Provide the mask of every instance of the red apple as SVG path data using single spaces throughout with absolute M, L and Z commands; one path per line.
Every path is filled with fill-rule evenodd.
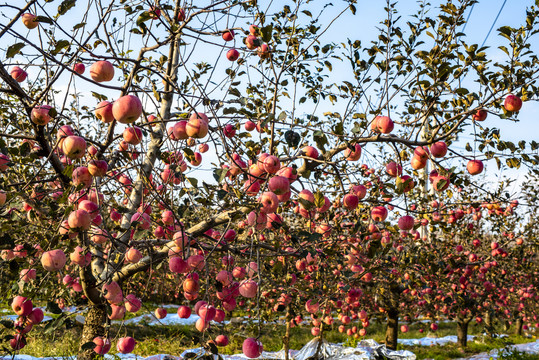
M 158 7 L 152 6 L 148 11 L 150 18 L 155 20 L 159 18 L 161 14 L 161 10 Z
M 196 138 L 203 138 L 207 135 L 208 131 L 208 119 L 206 115 L 202 113 L 193 113 L 190 118 L 186 125 L 186 133 L 189 137 Z
M 68 224 L 71 229 L 77 229 L 86 230 L 90 228 L 91 222 L 92 219 L 90 214 L 86 211 L 81 209 L 80 210 L 76 210 L 70 213 L 69 217 L 68 218 Z
M 134 127 L 128 127 L 124 130 L 123 135 L 124 140 L 128 143 L 132 145 L 137 145 L 141 143 L 142 139 L 142 132 L 140 128 L 136 126 L 132 126 Z
M 88 170 L 90 174 L 91 175 L 97 177 L 101 177 L 105 176 L 108 169 L 108 165 L 106 161 L 104 160 L 90 160 L 88 164 Z
M 118 340 L 117 347 L 118 352 L 125 354 L 131 353 L 133 351 L 136 344 L 135 340 L 131 337 L 123 337 Z
M 191 308 L 187 306 L 180 306 L 177 311 L 179 317 L 182 318 L 186 319 L 190 317 L 191 315 Z
M 228 345 L 229 344 L 229 340 L 227 336 L 225 335 L 217 335 L 215 339 L 215 344 L 220 347 L 223 347 Z
M 141 300 L 137 298 L 134 294 L 130 294 L 126 296 L 124 304 L 125 307 L 128 312 L 134 313 L 138 312 L 141 308 L 142 304 Z
M 252 131 L 255 130 L 256 126 L 257 125 L 253 122 L 249 120 L 247 120 L 244 125 L 246 130 L 248 131 Z
M 0 206 L 3 206 L 5 204 L 7 196 L 5 192 L 6 191 L 0 190 Z
M 387 209 L 383 206 L 377 206 L 373 208 L 371 212 L 371 217 L 374 221 L 379 222 L 383 221 L 387 218 L 388 214 L 388 213 Z
M 38 324 L 42 322 L 44 318 L 44 314 L 42 310 L 39 308 L 34 308 L 28 317 L 28 321 L 33 324 Z
M 27 316 L 31 314 L 33 307 L 32 301 L 29 299 L 25 297 L 21 296 L 16 296 L 13 300 L 11 305 L 14 312 L 19 316 Z
M 125 124 L 130 124 L 134 122 L 141 116 L 142 112 L 142 105 L 140 100 L 137 96 L 131 95 L 126 95 L 121 97 L 114 102 L 112 106 L 112 113 L 115 119 L 119 122 Z
M 235 36 L 234 30 L 225 30 L 222 35 L 222 38 L 226 41 L 232 41 L 234 38 L 234 34 Z
M 88 188 L 92 184 L 93 178 L 89 171 L 87 167 L 82 166 L 74 169 L 72 175 L 72 181 L 75 186 L 83 185 L 83 188 Z
M 85 70 L 85 65 L 82 63 L 75 63 L 73 66 L 73 71 L 80 75 L 84 74 Z
M 108 101 L 101 101 L 97 106 L 95 110 L 95 114 L 97 118 L 105 123 L 109 123 L 113 121 L 114 117 L 112 112 L 112 108 L 113 104 Z
M 235 61 L 239 58 L 240 54 L 238 50 L 236 49 L 230 49 L 227 53 L 226 55 L 227 59 L 231 61 Z
M 38 17 L 34 14 L 26 13 L 21 16 L 21 17 L 23 24 L 29 29 L 33 29 L 37 27 L 39 23 L 36 18 Z
M 260 58 L 264 59 L 269 58 L 270 53 L 270 49 L 268 44 L 264 43 L 265 44 L 261 44 L 257 49 L 257 54 Z
M 245 40 L 246 47 L 250 50 L 254 50 L 258 47 L 260 42 L 257 37 L 253 35 L 249 35 Z
M 65 265 L 67 259 L 65 253 L 60 249 L 56 249 L 43 253 L 41 257 L 41 262 L 44 269 L 48 271 L 58 271 L 62 269 Z
M 387 134 L 391 133 L 394 128 L 394 124 L 392 120 L 389 117 L 385 116 L 378 116 L 376 121 L 376 125 L 378 132 L 385 134 Z
M 110 340 L 108 338 L 104 338 L 100 336 L 93 338 L 93 342 L 95 345 L 94 350 L 97 354 L 101 355 L 105 355 L 110 350 L 111 346 Z
M 512 94 L 510 94 L 505 98 L 504 102 L 504 106 L 506 110 L 511 112 L 515 112 L 520 110 L 522 106 L 522 101 L 519 97 Z
M 183 8 L 180 8 L 178 14 L 177 19 L 180 23 L 181 22 L 185 21 L 186 17 L 186 14 Z
M 255 281 L 251 280 L 244 280 L 240 283 L 239 290 L 239 294 L 247 298 L 255 298 L 258 290 L 258 285 Z
M 18 66 L 14 66 L 11 70 L 10 73 L 11 77 L 20 83 L 26 80 L 28 73 Z
M 431 154 L 436 158 L 440 158 L 444 157 L 447 153 L 447 146 L 445 142 L 441 141 L 440 141 L 431 145 L 430 150 Z
M 413 156 L 411 162 L 411 167 L 416 170 L 422 169 L 426 167 L 427 161 L 427 160 L 417 156 Z
M 245 356 L 249 358 L 257 358 L 261 355 L 263 350 L 263 346 L 261 342 L 254 338 L 249 338 L 245 339 L 242 345 L 242 351 Z
M 386 173 L 392 177 L 396 177 L 402 174 L 402 167 L 401 165 L 394 162 L 391 162 L 386 165 Z
M 10 341 L 10 346 L 11 346 L 13 350 L 21 350 L 26 345 L 26 341 L 25 337 L 21 334 L 15 334 L 13 338 Z
M 476 113 L 472 115 L 472 119 L 475 121 L 483 121 L 487 118 L 488 112 L 484 109 L 478 109 Z
M 286 177 L 282 176 L 274 176 L 269 180 L 268 185 L 269 189 L 277 195 L 281 195 L 287 193 L 290 189 L 290 183 L 288 179 Z
M 137 249 L 133 247 L 131 248 L 129 248 L 125 255 L 125 258 L 128 263 L 133 263 L 133 264 L 138 262 L 142 259 L 142 255 L 140 251 Z
M 276 211 L 279 204 L 279 200 L 274 192 L 265 192 L 260 196 L 259 201 L 262 205 L 260 211 L 266 214 L 272 213 Z
M 482 161 L 478 160 L 470 160 L 467 165 L 467 169 L 468 171 L 471 175 L 475 175 L 480 174 L 483 170 L 483 165 Z
M 348 146 L 344 152 L 344 156 L 345 156 L 347 160 L 352 161 L 358 161 L 361 156 L 362 149 L 360 145 L 358 144 L 354 144 L 356 145 L 353 145 L 354 150 L 351 150 Z
M 40 105 L 34 107 L 31 112 L 31 121 L 38 125 L 45 126 L 50 121 L 52 117 L 51 115 L 54 111 L 52 107 L 48 105 Z
M 318 159 L 319 154 L 317 149 L 311 146 L 305 146 L 302 150 L 303 154 L 308 157 L 315 159 Z
M 91 65 L 90 70 L 90 75 L 92 79 L 96 82 L 104 82 L 111 81 L 114 76 L 114 67 L 110 62 L 105 60 L 101 60 L 96 62 Z
M 62 150 L 67 157 L 73 159 L 78 159 L 83 157 L 86 151 L 86 141 L 81 137 L 72 135 L 64 139 L 62 145 Z
M 398 221 L 398 223 L 399 229 L 407 231 L 413 229 L 414 225 L 414 219 L 412 216 L 406 215 L 404 216 L 402 216 Z
M 355 210 L 357 207 L 359 203 L 359 199 L 356 195 L 352 194 L 346 194 L 343 199 L 343 205 L 346 209 L 351 210 Z
M 164 319 L 167 315 L 167 310 L 164 308 L 156 308 L 154 314 L 157 319 Z

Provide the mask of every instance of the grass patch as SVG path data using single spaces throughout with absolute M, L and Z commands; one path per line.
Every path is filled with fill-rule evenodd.
M 116 342 L 119 337 L 132 336 L 138 341 L 133 354 L 147 356 L 158 354 L 168 354 L 177 356 L 186 350 L 198 347 L 217 335 L 226 334 L 230 341 L 229 345 L 218 350 L 223 354 L 240 354 L 243 341 L 246 337 L 259 336 L 266 351 L 278 351 L 282 349 L 285 326 L 281 324 L 265 324 L 234 322 L 226 325 L 212 325 L 208 333 L 203 336 L 192 326 L 171 325 L 163 326 L 149 326 L 145 323 L 133 324 L 113 324 L 108 333 L 113 334 L 111 354 L 116 353 Z M 67 329 L 62 329 L 43 334 L 43 325 L 38 325 L 30 332 L 27 345 L 20 353 L 37 357 L 70 356 L 77 354 L 82 329 L 80 325 Z M 468 347 L 464 350 L 453 344 L 442 346 L 407 346 L 399 345 L 399 349 L 409 350 L 416 354 L 418 360 L 425 359 L 450 359 L 466 357 L 479 353 L 506 347 L 508 345 L 528 342 L 536 340 L 520 336 L 493 339 L 480 336 L 468 343 Z M 410 325 L 407 333 L 399 333 L 400 338 L 442 337 L 456 334 L 456 323 L 440 322 L 438 331 L 434 333 L 429 331 L 428 324 L 417 323 Z M 298 350 L 313 338 L 310 332 L 310 325 L 291 328 L 290 348 Z M 355 346 L 359 340 L 338 332 L 338 321 L 333 326 L 324 328 L 324 336 L 330 343 L 343 343 L 348 346 Z M 373 339 L 379 343 L 383 343 L 385 334 L 385 324 L 373 320 L 368 328 L 366 338 Z M 513 352 L 504 352 L 505 360 L 539 360 L 539 356 Z M 484 328 L 476 324 L 469 324 L 470 335 L 480 335 Z M 0 338 L 14 333 L 10 330 L 0 330 Z M 177 309 L 167 308 L 168 313 L 175 313 Z M 143 311 L 130 317 L 148 313 Z

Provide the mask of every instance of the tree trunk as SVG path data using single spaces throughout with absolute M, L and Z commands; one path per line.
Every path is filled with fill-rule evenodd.
M 320 359 L 320 351 L 322 346 L 324 333 L 324 324 L 323 321 L 320 325 L 320 334 L 318 338 L 319 340 L 316 351 L 314 357 L 314 359 Z
M 465 348 L 467 345 L 467 336 L 468 330 L 469 320 L 459 318 L 458 320 L 457 318 L 457 334 L 458 342 L 457 342 L 460 347 Z
M 398 319 L 399 313 L 398 309 L 393 308 L 388 310 L 387 317 L 386 335 L 385 340 L 386 347 L 392 350 L 397 350 L 398 330 Z
M 509 331 L 510 327 L 510 325 L 508 321 L 506 320 L 504 321 L 504 325 L 503 327 L 504 331 L 507 331 L 505 332 Z
M 286 323 L 286 329 L 285 334 L 283 338 L 283 347 L 285 354 L 285 360 L 289 360 L 289 354 L 290 330 L 291 326 L 290 325 L 292 318 L 290 307 L 290 305 L 287 306 Z
M 488 336 L 491 337 L 493 336 L 493 330 L 492 317 L 490 311 L 486 311 L 484 315 L 485 328 Z
M 105 326 L 107 319 L 106 304 L 101 304 L 99 305 L 90 305 L 86 315 L 81 338 L 79 351 L 77 357 L 78 360 L 92 360 L 97 354 L 91 349 L 82 349 L 83 345 L 89 342 L 92 342 L 95 337 L 105 335 Z
M 522 334 L 522 332 L 523 322 L 521 317 L 518 317 L 515 324 L 516 326 L 515 334 L 521 336 Z

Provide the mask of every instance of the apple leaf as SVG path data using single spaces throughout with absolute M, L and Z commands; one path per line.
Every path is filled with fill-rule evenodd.
M 33 20 L 36 22 L 42 23 L 53 24 L 53 20 L 46 16 L 35 16 L 37 17 Z
M 20 50 L 26 45 L 23 43 L 16 43 L 16 44 L 9 46 L 7 50 L 6 57 L 7 58 L 12 58 L 20 52 Z
M 65 40 L 61 40 L 57 42 L 55 48 L 50 52 L 54 55 L 58 55 L 57 54 L 64 49 L 69 47 L 70 43 L 69 41 Z
M 95 348 L 96 346 L 97 345 L 93 342 L 91 341 L 86 343 L 81 346 L 81 350 L 91 350 Z
M 314 204 L 316 208 L 322 208 L 325 204 L 325 199 L 323 194 L 319 191 L 318 191 L 314 194 L 315 200 Z
M 75 6 L 76 0 L 65 0 L 59 5 L 58 10 L 59 15 L 63 15 L 69 10 L 73 7 Z

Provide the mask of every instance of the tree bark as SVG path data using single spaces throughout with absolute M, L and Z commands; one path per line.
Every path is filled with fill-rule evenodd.
M 80 346 L 77 357 L 78 360 L 92 360 L 97 354 L 91 349 L 82 349 L 83 345 L 92 341 L 96 336 L 105 336 L 105 325 L 107 321 L 107 313 L 105 304 L 98 305 L 91 305 L 88 310 L 82 332 L 82 337 L 80 342 Z
M 285 360 L 289 360 L 290 338 L 290 327 L 291 329 L 290 323 L 292 319 L 290 305 L 287 306 L 286 323 L 286 329 L 285 334 L 283 338 L 283 347 L 285 354 Z
M 471 320 L 463 319 L 459 318 L 458 320 L 457 318 L 457 336 L 458 340 L 457 342 L 459 346 L 463 348 L 467 347 L 467 337 L 469 321 Z
M 485 328 L 488 336 L 491 337 L 493 336 L 493 330 L 492 317 L 490 311 L 486 311 L 484 315 Z
M 387 318 L 386 335 L 385 339 L 386 347 L 392 350 L 397 350 L 398 330 L 398 322 L 399 310 L 395 308 L 388 309 Z
M 522 318 L 519 316 L 516 321 L 515 323 L 516 327 L 515 334 L 520 336 L 522 335 L 522 331 L 523 323 Z

